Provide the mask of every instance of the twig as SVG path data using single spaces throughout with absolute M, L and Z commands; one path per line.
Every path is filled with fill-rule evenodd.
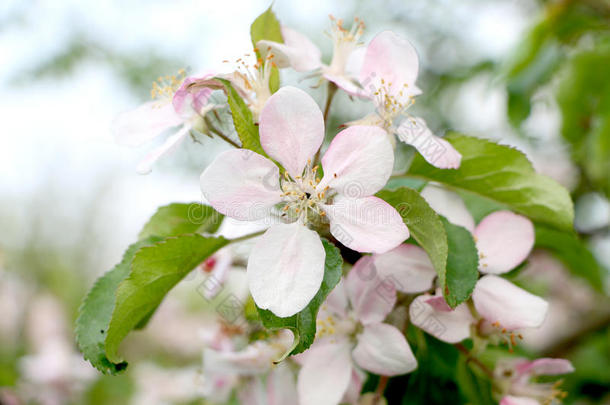
M 377 399 L 378 400 L 382 397 L 387 386 L 389 380 L 389 376 L 381 376 L 376 389 L 375 393 L 375 397 L 376 401 L 373 403 L 377 403 Z
M 462 343 L 457 343 L 453 345 L 467 357 L 467 362 L 471 362 L 479 367 L 489 378 L 493 380 L 494 376 L 493 372 L 484 364 L 477 358 L 472 356 L 470 352 Z

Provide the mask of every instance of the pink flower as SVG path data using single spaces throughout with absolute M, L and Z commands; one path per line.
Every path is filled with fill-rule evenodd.
M 349 248 L 360 251 L 381 253 L 389 250 L 408 238 L 409 233 L 397 211 L 387 203 L 372 195 L 384 186 L 391 173 L 393 162 L 393 151 L 383 132 L 376 127 L 356 126 L 340 132 L 332 141 L 322 160 L 324 176 L 321 180 L 317 178 L 317 168 L 311 168 L 311 160 L 323 141 L 324 125 L 322 114 L 314 100 L 303 91 L 292 87 L 284 87 L 271 97 L 261 112 L 259 129 L 261 144 L 266 153 L 285 168 L 285 175 L 280 178 L 278 166 L 269 159 L 251 151 L 243 149 L 230 150 L 220 154 L 201 176 L 201 187 L 206 200 L 219 212 L 238 220 L 253 221 L 275 216 L 281 222 L 272 226 L 260 238 L 249 258 L 247 270 L 250 290 L 257 305 L 261 308 L 270 310 L 280 317 L 291 316 L 304 308 L 319 289 L 324 273 L 325 251 L 317 233 L 306 226 L 328 220 L 334 237 Z
M 163 77 L 153 84 L 151 94 L 154 100 L 145 103 L 134 110 L 120 114 L 113 123 L 113 131 L 117 143 L 126 146 L 139 146 L 152 140 L 171 128 L 179 127 L 174 134 L 167 138 L 164 143 L 147 154 L 137 167 L 138 174 L 148 174 L 152 169 L 153 164 L 163 155 L 172 151 L 185 139 L 192 129 L 204 131 L 204 125 L 203 116 L 215 106 L 208 104 L 212 90 L 208 88 L 201 88 L 194 92 L 187 90 L 188 86 L 195 81 L 202 80 L 213 76 L 213 74 L 208 74 L 201 78 L 184 77 L 185 71 L 181 71 L 178 76 L 169 76 Z
M 302 34 L 285 26 L 281 27 L 284 43 L 280 43 L 264 40 L 258 42 L 257 46 L 263 54 L 273 53 L 275 62 L 280 68 L 291 67 L 298 72 L 304 72 L 318 70 L 323 78 L 332 82 L 351 95 L 362 96 L 361 88 L 358 82 L 358 74 L 362 60 L 363 50 L 359 41 L 364 29 L 364 22 L 356 18 L 350 30 L 344 28 L 342 19 L 336 19 L 331 16 L 331 30 L 330 35 L 333 41 L 333 55 L 330 65 L 323 64 L 321 60 L 321 52 L 318 47 Z
M 417 362 L 403 334 L 396 327 L 382 322 L 394 306 L 396 301 L 396 291 L 390 286 L 380 286 L 379 279 L 362 278 L 362 273 L 355 267 L 365 265 L 361 263 L 356 265 L 332 292 L 322 307 L 317 319 L 318 332 L 316 340 L 310 349 L 298 357 L 302 365 L 297 384 L 300 405 L 335 405 L 346 400 L 350 402 L 357 398 L 363 382 L 362 369 L 380 375 L 393 376 L 411 372 L 417 367 Z
M 363 93 L 375 103 L 376 112 L 351 124 L 362 124 L 377 125 L 385 129 L 390 135 L 394 134 L 402 141 L 416 148 L 429 163 L 437 167 L 445 169 L 458 169 L 461 161 L 461 154 L 448 142 L 441 138 L 434 135 L 422 118 L 414 117 L 407 114 L 407 110 L 414 102 L 414 96 L 421 94 L 421 90 L 414 84 L 418 76 L 419 60 L 415 48 L 405 39 L 391 31 L 385 31 L 376 35 L 367 46 L 359 76 L 359 81 L 363 88 Z
M 495 371 L 495 376 L 504 393 L 499 405 L 537 405 L 544 404 L 563 399 L 566 394 L 559 389 L 560 382 L 554 383 L 537 383 L 531 381 L 536 377 L 557 375 L 569 373 L 574 371 L 572 364 L 567 360 L 563 359 L 545 358 L 542 358 L 531 361 L 526 359 L 518 359 L 500 360 L 496 366 Z
M 480 258 L 479 263 L 479 272 L 488 273 L 477 281 L 472 296 L 475 309 L 486 322 L 482 325 L 488 333 L 503 335 L 508 332 L 508 343 L 513 345 L 515 336 L 512 332 L 519 329 L 539 327 L 544 320 L 548 309 L 548 302 L 522 289 L 496 275 L 510 271 L 526 259 L 534 245 L 534 229 L 530 219 L 507 211 L 498 211 L 486 216 L 475 228 L 474 221 L 457 195 L 433 186 L 425 188 L 422 194 L 431 206 L 451 222 L 465 227 L 473 233 Z M 467 307 L 463 304 L 453 310 L 445 303 L 441 294 L 437 293 L 434 297 L 428 294 L 420 296 L 411 304 L 410 311 L 411 319 L 413 323 L 439 339 L 452 343 L 458 342 L 470 336 L 470 325 L 475 321 Z

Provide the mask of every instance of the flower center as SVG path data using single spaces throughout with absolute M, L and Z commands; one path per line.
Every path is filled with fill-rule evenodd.
M 401 89 L 397 92 L 392 88 L 393 84 L 392 82 L 388 82 L 383 78 L 381 78 L 380 85 L 373 94 L 375 98 L 374 100 L 378 114 L 383 122 L 384 128 L 389 129 L 392 125 L 394 119 L 400 115 L 405 114 L 407 109 L 414 104 L 414 97 L 406 95 L 405 91 L 409 84 L 404 83 Z
M 323 316 L 316 319 L 316 339 L 327 336 L 347 336 L 354 339 L 358 331 L 358 327 L 359 325 L 354 316 L 351 312 L 345 317 L 340 318 L 326 311 L 327 310 L 326 305 L 323 305 L 322 312 L 329 314 L 325 317 Z
M 236 67 L 235 75 L 240 79 L 243 88 L 246 92 L 246 100 L 256 119 L 257 120 L 262 109 L 267 100 L 271 95 L 269 86 L 272 68 L 277 66 L 273 60 L 274 56 L 269 49 L 265 58 L 258 58 L 254 65 L 250 65 L 244 58 L 240 58 L 235 61 Z M 250 57 L 250 54 L 246 54 L 245 57 Z M 258 52 L 256 48 L 253 51 Z M 222 62 L 229 63 L 226 60 Z
M 356 17 L 352 26 L 349 30 L 343 27 L 343 19 L 337 19 L 330 14 L 331 26 L 331 30 L 330 35 L 333 40 L 333 57 L 329 69 L 329 73 L 340 75 L 344 74 L 348 58 L 354 49 L 363 44 L 358 42 L 364 30 L 365 26 L 363 21 Z
M 301 220 L 305 225 L 311 222 L 318 222 L 321 218 L 325 216 L 325 212 L 321 209 L 319 205 L 328 203 L 329 198 L 328 193 L 328 186 L 323 189 L 319 189 L 318 185 L 321 179 L 317 175 L 318 166 L 311 168 L 311 160 L 309 160 L 302 176 L 297 176 L 294 180 L 285 172 L 284 177 L 281 181 L 282 198 L 284 203 L 282 217 L 287 217 L 293 220 Z
M 498 321 L 495 322 L 490 325 L 495 329 L 491 332 L 498 336 L 500 340 L 506 343 L 509 349 L 509 352 L 513 353 L 513 347 L 515 347 L 518 343 L 517 339 L 522 340 L 523 336 L 519 333 L 516 333 L 512 331 L 508 331 L 506 328 L 502 327 Z
M 161 100 L 166 101 L 172 99 L 175 93 L 180 87 L 186 77 L 186 69 L 180 69 L 176 75 L 171 75 L 161 76 L 152 84 L 151 93 L 151 98 L 154 100 Z

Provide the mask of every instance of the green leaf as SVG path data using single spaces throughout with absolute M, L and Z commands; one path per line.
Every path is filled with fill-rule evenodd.
M 270 6 L 269 8 L 255 19 L 250 28 L 251 39 L 254 47 L 256 48 L 258 42 L 262 40 L 266 40 L 283 43 L 283 39 L 280 24 Z
M 150 238 L 138 242 L 130 246 L 125 253 L 121 262 L 98 279 L 84 300 L 79 310 L 75 332 L 77 344 L 85 359 L 91 362 L 94 367 L 106 374 L 117 374 L 126 368 L 126 362 L 113 362 L 106 356 L 104 342 L 115 304 L 115 293 L 119 285 L 127 276 L 133 259 L 137 251 L 144 246 L 149 246 L 161 238 Z
M 253 116 L 251 111 L 243 99 L 234 88 L 228 80 L 217 78 L 215 79 L 219 81 L 224 85 L 228 101 L 229 106 L 231 110 L 234 126 L 242 144 L 242 148 L 248 149 L 265 156 L 267 155 L 262 148 L 260 141 L 258 126 L 254 124 Z
M 405 176 L 439 182 L 458 191 L 468 191 L 490 199 L 497 203 L 504 204 L 512 210 L 527 216 L 534 220 L 559 229 L 568 230 L 572 229 L 573 219 L 573 205 L 567 190 L 550 178 L 537 174 L 524 154 L 517 150 L 507 146 L 497 144 L 491 141 L 467 136 L 451 132 L 446 138 L 462 155 L 461 167 L 456 170 L 445 170 L 436 168 L 425 161 L 420 155 L 416 156 L 409 171 Z
M 140 233 L 139 239 L 144 239 L 153 235 L 163 237 L 177 236 L 182 234 L 207 232 L 212 233 L 217 231 L 223 219 L 223 215 L 215 211 L 212 207 L 198 203 L 173 203 L 165 206 L 159 207 L 155 214 L 149 220 Z
M 573 233 L 562 232 L 541 226 L 535 226 L 535 232 L 536 236 L 535 247 L 542 248 L 551 251 L 558 259 L 562 261 L 573 274 L 586 280 L 596 290 L 603 293 L 603 279 L 604 271 L 596 260 L 592 254 L 578 237 Z
M 285 355 L 291 355 L 301 353 L 311 346 L 314 340 L 316 332 L 316 319 L 319 308 L 325 300 L 328 295 L 337 284 L 341 278 L 343 261 L 339 249 L 325 239 L 321 239 L 326 253 L 324 276 L 320 289 L 308 305 L 300 312 L 290 317 L 284 318 L 278 317 L 268 310 L 261 309 L 257 307 L 259 315 L 264 326 L 269 329 L 290 329 L 294 334 L 294 344 L 292 349 Z
M 129 276 L 119 285 L 116 295 L 116 302 L 105 340 L 105 349 L 107 358 L 114 363 L 123 361 L 117 352 L 121 341 L 156 308 L 171 289 L 199 264 L 219 249 L 228 244 L 228 240 L 221 237 L 206 237 L 195 234 L 169 238 L 154 245 L 140 249 L 136 254 L 133 260 Z
M 262 40 L 267 40 L 280 43 L 284 43 L 281 31 L 281 26 L 277 18 L 273 12 L 271 6 L 267 10 L 257 17 L 251 26 L 250 31 L 252 43 L 255 49 L 257 47 L 257 43 Z M 280 80 L 279 69 L 274 66 L 271 70 L 269 81 L 269 87 L 272 95 L 280 88 Z M 260 52 L 256 51 L 257 57 L 260 57 Z
M 394 190 L 383 190 L 377 193 L 377 197 L 382 199 L 394 207 L 402 217 L 409 230 L 411 235 L 427 253 L 439 277 L 440 285 L 445 285 L 448 250 L 447 235 L 444 226 L 436 212 L 432 209 L 421 195 L 416 191 L 407 187 L 401 187 Z
M 473 238 L 471 234 L 467 229 L 449 222 L 442 216 L 441 219 L 447 235 L 448 249 L 448 253 L 445 284 L 441 283 L 445 299 L 450 307 L 454 308 L 469 298 L 473 290 L 478 278 L 478 252 Z

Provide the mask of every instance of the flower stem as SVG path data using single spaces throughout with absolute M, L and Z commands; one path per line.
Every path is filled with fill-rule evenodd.
M 471 362 L 479 367 L 480 370 L 483 371 L 492 381 L 494 378 L 492 370 L 491 370 L 477 358 L 472 356 L 470 352 L 462 343 L 457 343 L 453 345 L 461 352 L 466 356 L 467 362 Z
M 378 400 L 382 397 L 387 386 L 389 380 L 389 376 L 381 376 L 378 383 L 375 393 L 375 399 Z
M 326 103 L 323 115 L 324 120 L 324 124 L 325 131 L 328 126 L 328 122 L 330 107 L 335 94 L 336 94 L 338 88 L 333 82 L 329 81 L 328 83 Z M 318 164 L 320 159 L 321 147 L 316 153 L 313 160 L 315 166 Z
M 205 121 L 210 131 L 211 132 L 219 137 L 228 143 L 237 148 L 241 148 L 241 146 L 227 136 L 214 126 L 210 120 L 206 117 L 205 116 Z

